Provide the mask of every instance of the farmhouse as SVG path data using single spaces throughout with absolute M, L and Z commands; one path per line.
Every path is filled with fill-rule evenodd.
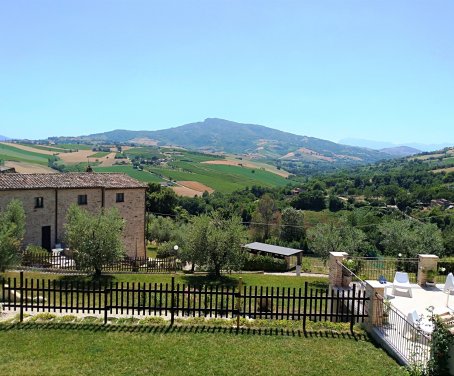
M 303 251 L 301 250 L 290 248 L 273 245 L 257 242 L 247 244 L 243 246 L 248 251 L 253 254 L 257 254 L 269 256 L 276 258 L 285 259 L 287 263 L 287 269 L 293 269 L 297 264 L 301 265 L 297 260 L 302 257 Z
M 39 245 L 48 250 L 55 248 L 55 245 L 64 241 L 64 226 L 67 211 L 71 204 L 75 203 L 92 213 L 105 208 L 116 207 L 126 223 L 124 231 L 124 243 L 127 254 L 131 257 L 145 257 L 145 195 L 146 185 L 124 174 L 114 173 L 59 173 L 57 174 L 0 174 L 0 209 L 4 209 L 12 199 L 19 199 L 23 204 L 26 216 L 26 232 L 24 240 L 25 245 L 32 244 Z

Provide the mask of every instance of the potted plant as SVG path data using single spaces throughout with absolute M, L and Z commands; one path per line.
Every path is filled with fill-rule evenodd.
M 426 286 L 429 287 L 435 287 L 435 278 L 437 274 L 437 271 L 433 269 L 430 269 L 426 271 Z

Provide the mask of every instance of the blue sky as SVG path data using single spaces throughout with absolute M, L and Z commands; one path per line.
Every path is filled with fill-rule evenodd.
M 50 136 L 87 134 L 117 129 L 162 129 L 214 117 L 268 126 L 293 133 L 334 140 L 351 137 L 397 142 L 454 143 L 454 2 L 450 0 L 310 1 L 223 0 L 137 1 L 76 0 L 72 1 L 6 0 L 0 3 L 0 134 L 12 137 L 42 138 Z

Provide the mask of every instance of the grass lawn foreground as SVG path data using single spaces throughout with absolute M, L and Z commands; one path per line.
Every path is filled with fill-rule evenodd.
M 95 328 L 78 330 L 58 329 L 20 328 L 22 326 L 14 326 L 10 328 L 0 328 L 0 360 L 2 375 L 192 375 L 369 375 L 403 375 L 407 374 L 385 352 L 366 340 L 356 340 L 352 338 L 313 336 L 313 337 L 261 334 L 212 332 L 200 329 L 173 331 L 160 330 L 147 332 L 99 331 Z

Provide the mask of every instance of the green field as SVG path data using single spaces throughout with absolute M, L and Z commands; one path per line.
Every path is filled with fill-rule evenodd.
M 30 144 L 23 143 L 19 144 L 21 145 L 34 148 L 35 149 L 41 150 L 54 152 L 57 153 L 65 153 L 69 152 L 69 150 L 50 146 L 36 145 L 38 144 Z
M 152 182 L 160 182 L 164 180 L 157 176 L 146 171 L 140 171 L 134 168 L 130 165 L 117 165 L 119 166 L 103 167 L 95 167 L 92 169 L 96 172 L 113 173 L 124 173 L 140 181 L 147 182 L 145 183 Z
M 220 192 L 226 193 L 241 189 L 255 185 L 270 187 L 283 186 L 289 184 L 289 180 L 267 171 L 259 169 L 254 169 L 237 166 L 215 165 L 179 161 L 171 163 L 174 169 L 161 167 L 146 167 L 157 175 L 161 175 L 173 180 L 180 181 L 196 181 L 204 184 Z
M 112 152 L 98 152 L 96 153 L 95 153 L 89 156 L 89 158 L 102 158 L 110 154 Z
M 0 362 L 3 375 L 150 375 L 300 375 L 317 376 L 360 375 L 377 376 L 406 375 L 405 371 L 382 350 L 366 339 L 356 340 L 348 336 L 332 335 L 327 338 L 316 334 L 306 337 L 300 333 L 287 335 L 272 332 L 244 331 L 237 333 L 228 329 L 212 329 L 192 327 L 185 327 L 170 329 L 166 327 L 150 327 L 143 330 L 130 330 L 120 327 L 103 327 L 99 325 L 83 325 L 77 329 L 63 325 L 53 329 L 51 325 L 26 324 L 24 325 L 0 326 Z
M 48 155 L 32 152 L 24 150 L 2 143 L 0 143 L 0 159 L 8 161 L 12 161 L 32 163 L 48 166 Z
M 54 147 L 59 148 L 73 150 L 91 150 L 93 147 L 93 145 L 77 144 L 55 144 Z

